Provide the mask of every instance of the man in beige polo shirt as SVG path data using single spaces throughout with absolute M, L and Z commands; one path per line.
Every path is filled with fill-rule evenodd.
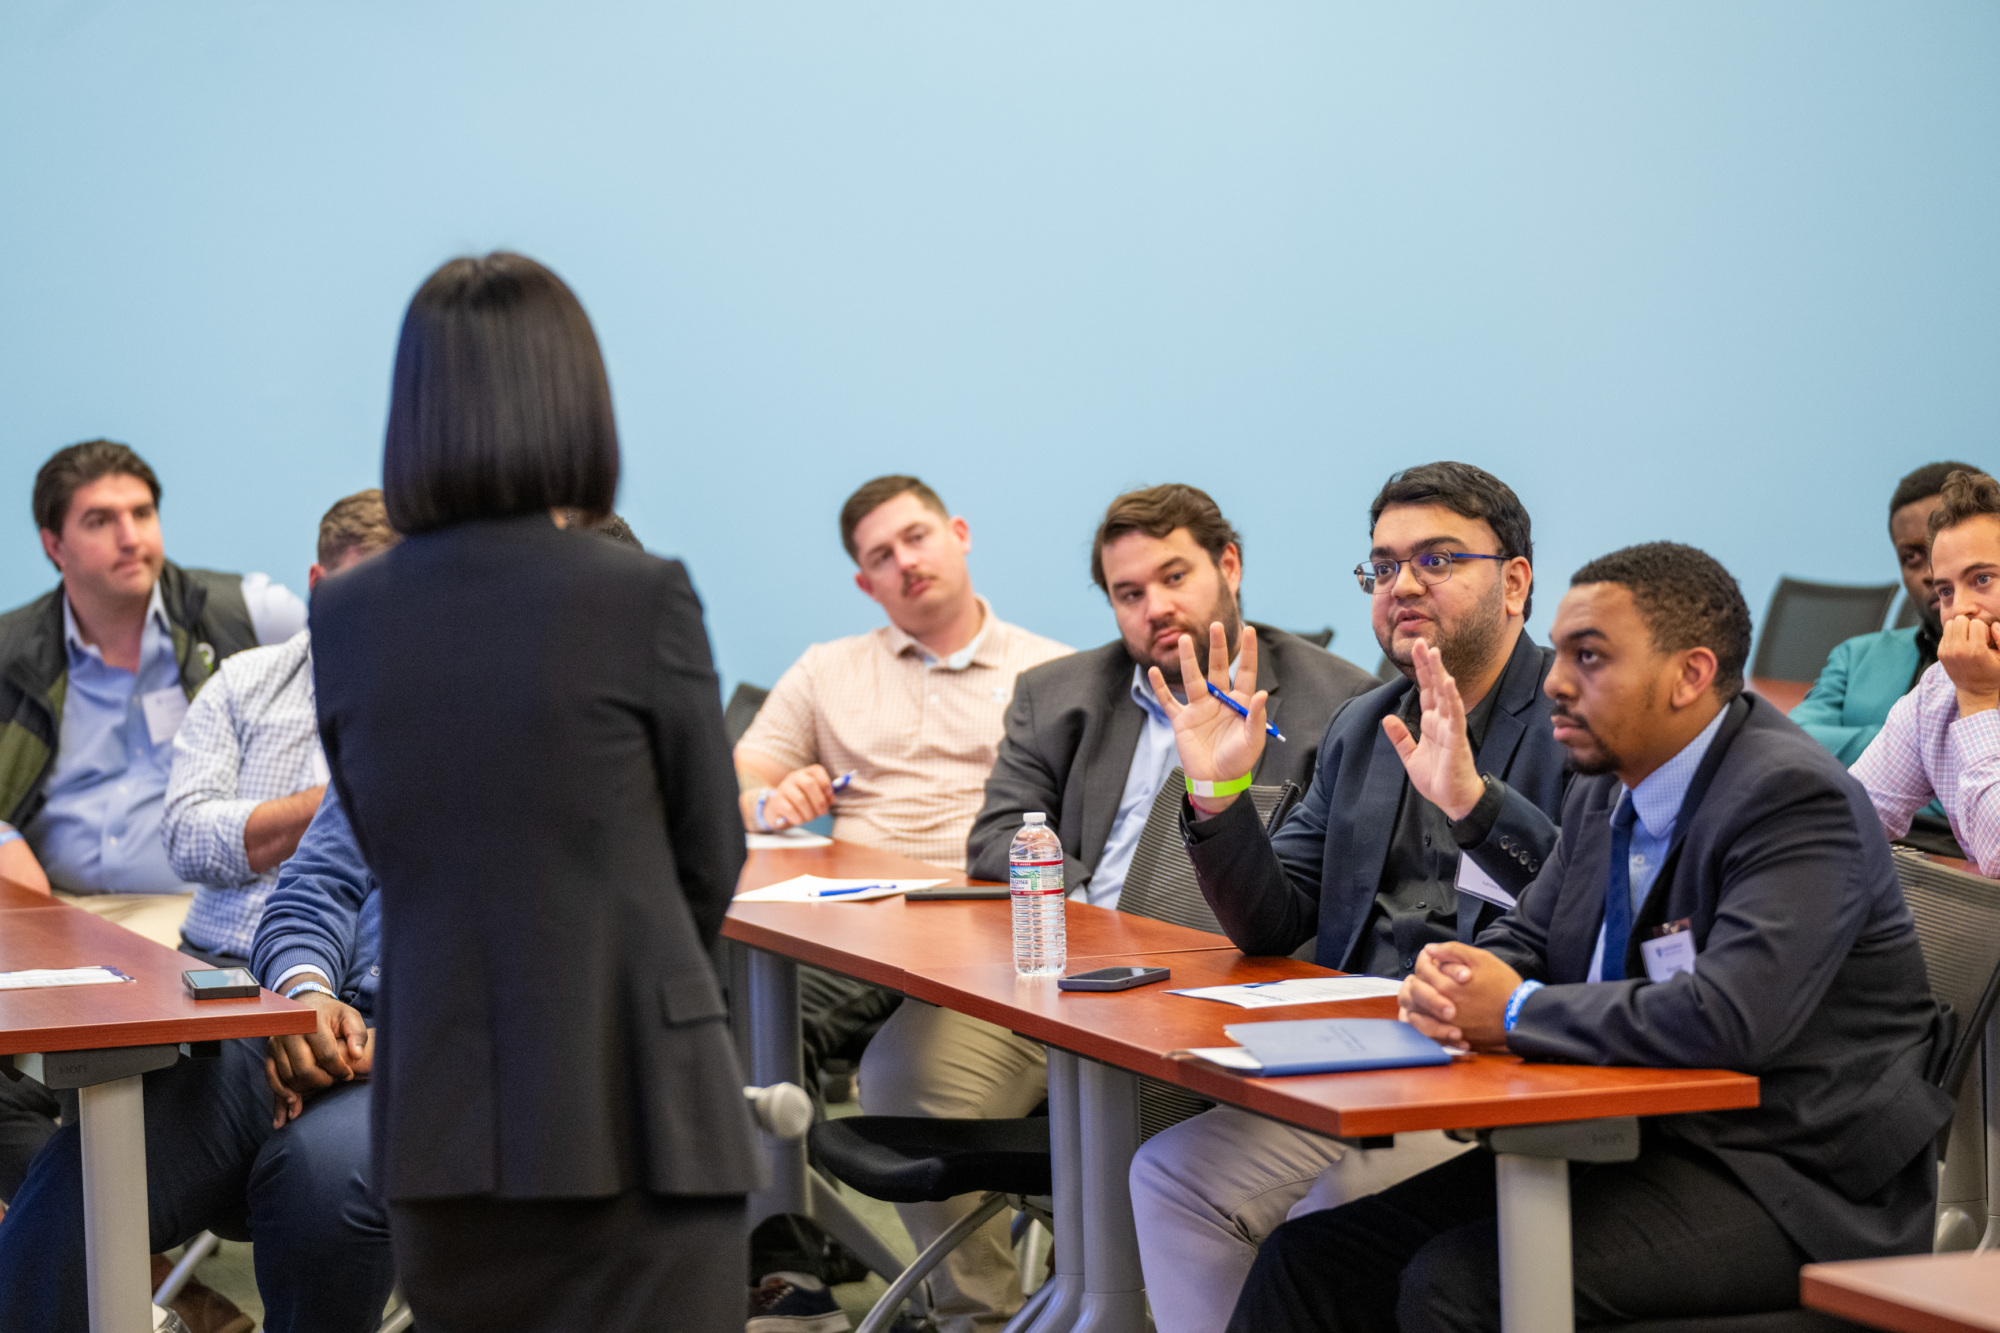
M 780 679 L 735 750 L 745 828 L 754 831 L 787 828 L 833 812 L 833 836 L 960 868 L 1019 673 L 1072 650 L 1000 620 L 974 591 L 966 560 L 971 546 L 969 526 L 916 477 L 887 475 L 864 484 L 841 508 L 842 542 L 857 565 L 856 587 L 883 607 L 890 623 L 863 635 L 813 645 Z M 869 1047 L 860 1091 L 868 1113 L 955 1117 L 1022 1117 L 1040 1100 L 1042 1049 L 991 1025 L 929 1005 L 905 1001 L 888 1019 Z M 1003 1215 L 957 1250 L 930 1279 L 942 1333 L 997 1329 L 1022 1298 Z M 973 1205 L 956 1202 L 898 1206 L 918 1247 L 926 1246 Z M 994 1077 L 995 1069 L 1017 1069 L 1035 1077 Z M 970 1067 L 978 1076 L 961 1080 L 949 1074 Z M 836 793 L 834 782 L 851 772 L 848 784 Z

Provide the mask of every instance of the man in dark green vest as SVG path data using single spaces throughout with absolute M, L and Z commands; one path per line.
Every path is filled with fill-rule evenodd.
M 0 819 L 22 830 L 59 895 L 169 946 L 176 945 L 193 887 L 170 870 L 159 830 L 175 732 L 191 701 L 220 660 L 244 648 L 285 640 L 305 625 L 304 602 L 263 575 L 243 576 L 179 567 L 164 557 L 159 514 L 160 482 L 145 461 L 124 444 L 98 439 L 61 449 L 38 471 L 32 504 L 44 551 L 62 575 L 57 589 L 0 617 Z

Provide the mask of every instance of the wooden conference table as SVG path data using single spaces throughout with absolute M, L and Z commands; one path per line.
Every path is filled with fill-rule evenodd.
M 0 991 L 0 1057 L 10 1057 L 15 1069 L 53 1089 L 76 1089 L 79 1095 L 88 1293 L 91 1333 L 139 1333 L 152 1330 L 142 1074 L 175 1063 L 194 1043 L 310 1032 L 316 1021 L 311 1010 L 265 991 L 250 999 L 193 1001 L 185 995 L 180 973 L 204 964 L 89 913 L 8 881 L 0 881 L 0 972 L 102 965 L 114 967 L 136 979 L 131 983 Z
M 2000 1333 L 2000 1250 L 1903 1257 L 1808 1265 L 1800 1273 L 1803 1303 L 1840 1317 L 1899 1333 Z
M 1311 1130 L 1354 1141 L 1380 1141 L 1398 1133 L 1445 1129 L 1485 1131 L 1498 1160 L 1503 1316 L 1508 1333 L 1560 1333 L 1573 1327 L 1567 1170 L 1569 1160 L 1626 1160 L 1637 1153 L 1637 1117 L 1755 1106 L 1757 1079 L 1728 1071 L 1609 1068 L 1525 1062 L 1514 1056 L 1481 1055 L 1446 1067 L 1274 1079 L 1243 1077 L 1182 1055 L 1189 1048 L 1233 1045 L 1222 1028 L 1247 1018 L 1394 1017 L 1393 999 L 1301 1006 L 1267 1014 L 1170 994 L 1167 989 L 1332 974 L 1328 969 L 1291 959 L 1245 958 L 1221 936 L 1081 904 L 1067 908 L 1069 971 L 1140 962 L 1172 969 L 1169 983 L 1109 994 L 1059 992 L 1052 978 L 1019 978 L 1012 969 L 1010 906 L 1004 901 L 913 903 L 894 898 L 864 903 L 736 903 L 723 934 L 744 947 L 732 960 L 732 993 L 749 996 L 743 1036 L 757 1083 L 798 1079 L 800 1066 L 796 964 L 805 963 L 875 983 L 1006 1027 L 1049 1047 L 1049 1097 L 1056 1186 L 1056 1273 L 1011 1328 L 1141 1331 L 1146 1316 L 1126 1172 L 1138 1143 L 1137 1078 L 1144 1075 Z M 751 852 L 738 891 L 809 873 L 831 878 L 937 878 L 964 885 L 965 875 L 866 847 L 837 843 L 817 848 Z M 807 1167 L 802 1146 L 771 1143 L 774 1187 L 753 1202 L 752 1213 L 810 1212 L 883 1272 L 896 1264 Z

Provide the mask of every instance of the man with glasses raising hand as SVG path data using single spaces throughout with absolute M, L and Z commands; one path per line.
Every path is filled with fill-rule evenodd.
M 1310 791 L 1268 838 L 1235 782 L 1253 769 L 1266 741 L 1250 642 L 1232 688 L 1225 674 L 1211 677 L 1252 714 L 1247 722 L 1206 694 L 1178 704 L 1153 672 L 1190 788 L 1181 827 L 1203 891 L 1233 942 L 1248 955 L 1285 955 L 1314 940 L 1314 961 L 1344 971 L 1401 979 L 1427 943 L 1473 939 L 1537 873 L 1552 847 L 1567 774 L 1541 686 L 1553 655 L 1525 635 L 1533 582 L 1530 518 L 1511 488 L 1478 467 L 1442 461 L 1395 474 L 1371 504 L 1371 550 L 1355 572 L 1382 649 L 1406 677 L 1351 701 L 1335 714 L 1320 747 Z M 1284 1220 L 1384 1188 L 1464 1149 L 1440 1134 L 1399 1136 L 1395 1148 L 1358 1149 L 1233 1108 L 1218 1107 L 1153 1137 L 1135 1157 L 1131 1178 L 1149 1300 L 1161 1333 L 1214 1333 L 1224 1328 L 1260 1241 Z M 1183 676 L 1200 674 L 1191 638 L 1181 638 Z M 1227 656 L 1211 639 L 1210 663 Z

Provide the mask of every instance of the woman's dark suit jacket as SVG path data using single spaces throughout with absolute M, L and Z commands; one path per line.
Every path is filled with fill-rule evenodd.
M 561 531 L 540 514 L 466 523 L 418 536 L 318 587 L 311 606 L 319 726 L 333 779 L 382 894 L 384 930 L 373 1118 L 377 1176 L 391 1200 L 486 1195 L 513 1198 L 594 1197 L 640 1188 L 671 1195 L 736 1195 L 760 1185 L 760 1163 L 707 949 L 718 931 L 745 855 L 730 755 L 700 606 L 683 567 L 588 534 Z

